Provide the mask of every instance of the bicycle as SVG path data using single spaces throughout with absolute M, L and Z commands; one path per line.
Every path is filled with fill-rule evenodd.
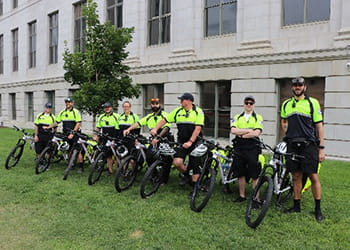
M 80 153 L 84 155 L 87 159 L 90 164 L 93 165 L 97 159 L 97 156 L 101 149 L 93 139 L 87 135 L 80 132 L 74 132 L 74 134 L 78 136 L 78 140 L 73 144 L 68 163 L 68 165 L 64 172 L 63 179 L 63 180 L 67 180 L 70 171 L 75 167 L 76 163 L 77 160 Z
M 229 146 L 223 148 L 216 144 L 210 141 L 203 141 L 205 142 L 197 147 L 203 147 L 202 152 L 197 155 L 202 158 L 206 153 L 206 160 L 201 164 L 202 170 L 200 176 L 193 190 L 192 194 L 190 198 L 190 209 L 196 212 L 199 212 L 205 207 L 209 200 L 213 191 L 217 172 L 221 175 L 221 183 L 228 187 L 229 184 L 232 184 L 239 179 L 234 175 L 233 170 L 231 167 L 234 157 L 234 152 L 233 147 Z M 214 148 L 210 153 L 209 148 Z
M 68 161 L 69 153 L 69 149 L 70 147 L 67 141 L 67 137 L 64 133 L 54 132 L 52 138 L 46 147 L 45 147 L 36 160 L 35 172 L 36 174 L 40 174 L 46 171 L 49 167 L 51 163 L 57 163 L 63 159 L 67 162 Z
M 114 156 L 114 160 L 115 160 L 117 165 L 120 166 L 121 159 L 127 155 L 128 154 L 128 150 L 126 146 L 124 146 L 124 141 L 123 139 L 111 137 L 106 134 L 99 133 L 99 137 L 100 136 L 102 140 L 107 140 L 101 148 L 95 160 L 91 165 L 90 174 L 89 172 L 88 181 L 88 185 L 92 185 L 99 181 L 99 180 L 101 176 L 104 171 L 108 171 L 107 162 L 107 156 L 108 152 L 112 152 L 112 156 Z
M 269 208 L 273 193 L 277 195 L 276 204 L 280 208 L 284 203 L 289 200 L 293 193 L 293 188 L 292 175 L 287 169 L 283 157 L 291 157 L 291 160 L 297 161 L 305 157 L 292 153 L 286 153 L 286 143 L 282 142 L 277 145 L 275 149 L 260 141 L 260 146 L 274 154 L 268 164 L 264 166 L 261 172 L 257 183 L 248 202 L 245 218 L 246 224 L 253 229 L 260 225 L 266 214 Z
M 116 173 L 115 180 L 115 187 L 118 192 L 124 191 L 128 189 L 132 186 L 135 181 L 138 174 L 145 165 L 148 166 L 146 158 L 146 154 L 147 144 L 149 144 L 149 140 L 142 136 L 129 134 L 127 137 L 131 137 L 134 144 L 134 148 L 129 155 L 124 158 L 118 168 Z
M 14 125 L 14 129 L 23 133 L 23 134 L 22 138 L 18 139 L 17 143 L 16 144 L 10 152 L 6 159 L 5 164 L 5 168 L 8 170 L 16 166 L 20 160 L 23 154 L 25 144 L 26 144 L 28 140 L 29 144 L 29 148 L 34 150 L 35 146 L 34 138 L 34 134 L 30 135 L 23 129 L 21 129 Z
M 166 182 L 169 175 L 170 168 L 173 161 L 173 157 L 175 153 L 174 146 L 179 144 L 174 142 L 170 142 L 167 138 L 156 137 L 159 141 L 159 145 L 153 149 L 155 152 L 153 156 L 155 160 L 147 170 L 141 182 L 140 189 L 140 194 L 142 198 L 147 198 L 156 193 L 162 183 Z

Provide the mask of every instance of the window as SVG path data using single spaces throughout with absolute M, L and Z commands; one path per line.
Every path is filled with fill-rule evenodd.
M 209 136 L 216 138 L 221 137 L 228 138 L 230 133 L 230 120 L 231 98 L 231 81 L 221 81 L 217 82 L 206 82 L 200 84 L 200 98 L 201 102 L 200 105 L 205 115 L 204 135 Z
M 205 36 L 210 36 L 221 35 L 231 33 L 236 33 L 237 7 L 237 0 L 206 0 L 205 11 Z
M 3 15 L 3 0 L 0 0 L 0 16 Z
M 12 68 L 13 72 L 18 71 L 18 28 L 12 30 Z
M 54 64 L 57 63 L 58 59 L 58 12 L 54 13 L 49 15 L 49 62 L 50 64 Z
M 27 92 L 25 93 L 26 103 L 27 108 L 26 111 L 27 111 L 26 116 L 26 120 L 31 122 L 34 121 L 34 109 L 33 96 L 33 92 Z
M 0 36 L 0 74 L 3 74 L 4 72 L 4 41 L 2 33 Z
M 55 113 L 55 91 L 45 91 L 46 99 L 48 103 L 49 101 L 52 105 L 52 113 Z
M 82 13 L 82 9 L 85 4 L 85 0 L 74 5 L 74 47 L 75 51 L 84 51 L 85 45 L 85 36 L 86 22 L 85 18 Z
M 18 7 L 18 0 L 12 0 L 13 8 L 13 9 Z
M 9 95 L 10 99 L 10 103 L 9 101 L 10 109 L 9 107 L 11 117 L 9 118 L 12 120 L 16 120 L 16 94 L 14 93 L 10 93 Z
M 149 18 L 148 22 L 149 38 L 149 45 L 153 45 L 165 43 L 170 43 L 170 22 L 171 4 L 171 0 L 149 0 Z
M 28 24 L 29 30 L 29 68 L 32 68 L 36 67 L 36 21 L 34 21 Z
M 284 13 L 283 21 L 284 25 L 289 25 L 305 23 L 314 22 L 318 21 L 329 20 L 330 16 L 330 0 L 283 0 L 283 15 Z
M 144 85 L 143 88 L 143 114 L 146 115 L 152 112 L 150 105 L 150 100 L 153 98 L 159 98 L 161 106 L 164 107 L 164 85 L 160 84 L 156 84 L 152 85 Z
M 2 96 L 0 93 L 0 118 L 2 115 Z
M 107 21 L 108 19 L 111 23 L 111 24 L 115 25 L 116 28 L 118 28 L 122 27 L 123 13 L 123 0 L 107 0 Z

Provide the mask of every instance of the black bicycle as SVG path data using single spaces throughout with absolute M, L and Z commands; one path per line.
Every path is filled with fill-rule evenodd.
M 69 145 L 67 141 L 67 137 L 64 133 L 54 132 L 52 138 L 46 147 L 45 147 L 36 160 L 35 172 L 36 174 L 40 174 L 44 172 L 49 168 L 51 163 L 57 163 L 61 161 L 63 158 L 66 162 L 68 161 L 69 151 Z
M 5 164 L 5 168 L 9 170 L 17 165 L 23 155 L 24 147 L 28 140 L 30 146 L 28 147 L 33 150 L 35 146 L 34 141 L 34 136 L 33 134 L 29 135 L 24 129 L 21 129 L 16 126 L 13 126 L 16 131 L 19 131 L 23 133 L 23 134 L 22 138 L 18 139 L 17 143 L 10 152 L 6 159 Z
M 286 153 L 286 143 L 284 142 L 279 143 L 274 149 L 262 142 L 260 144 L 262 148 L 274 153 L 269 163 L 265 165 L 260 174 L 256 187 L 255 187 L 249 200 L 245 216 L 246 224 L 253 229 L 260 225 L 268 210 L 271 202 L 273 193 L 277 195 L 276 205 L 280 207 L 292 197 L 293 191 L 293 186 L 291 173 L 288 171 L 284 162 L 284 157 L 290 157 L 292 160 L 297 161 L 305 157 L 292 153 Z
M 151 149 L 154 150 L 154 156 L 153 156 L 155 160 L 151 166 L 147 170 L 141 182 L 140 190 L 140 194 L 142 198 L 147 198 L 156 193 L 158 190 L 161 184 L 166 182 L 169 176 L 170 169 L 173 161 L 173 156 L 175 153 L 174 146 L 180 144 L 173 142 L 171 142 L 166 138 L 157 137 L 159 143 L 156 148 Z
M 121 162 L 117 170 L 115 178 L 115 187 L 118 192 L 124 191 L 128 189 L 132 186 L 135 181 L 138 174 L 143 167 L 147 166 L 146 155 L 147 145 L 149 145 L 149 140 L 141 135 L 136 135 L 130 134 L 126 137 L 130 137 L 131 141 L 133 145 L 132 149 L 129 155 L 124 158 Z

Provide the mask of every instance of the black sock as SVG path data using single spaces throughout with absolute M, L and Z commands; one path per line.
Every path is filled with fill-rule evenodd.
M 300 199 L 296 199 L 298 200 L 294 199 L 294 210 L 300 210 L 301 209 L 300 206 Z
M 320 211 L 321 209 L 320 204 L 321 200 L 319 199 L 315 199 L 315 211 Z

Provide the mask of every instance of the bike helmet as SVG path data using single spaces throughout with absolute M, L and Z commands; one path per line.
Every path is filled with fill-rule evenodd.
M 174 155 L 175 153 L 174 147 L 173 149 L 169 144 L 165 143 L 160 143 L 159 148 L 159 150 L 160 154 L 168 156 Z
M 65 141 L 61 144 L 60 144 L 59 148 L 64 151 L 68 151 L 70 147 L 70 145 Z
M 202 144 L 198 145 L 190 154 L 191 156 L 198 157 L 202 156 L 207 152 L 208 148 L 206 145 Z
M 285 154 L 287 151 L 287 143 L 285 142 L 281 142 L 277 144 L 276 148 L 276 152 L 278 153 Z

